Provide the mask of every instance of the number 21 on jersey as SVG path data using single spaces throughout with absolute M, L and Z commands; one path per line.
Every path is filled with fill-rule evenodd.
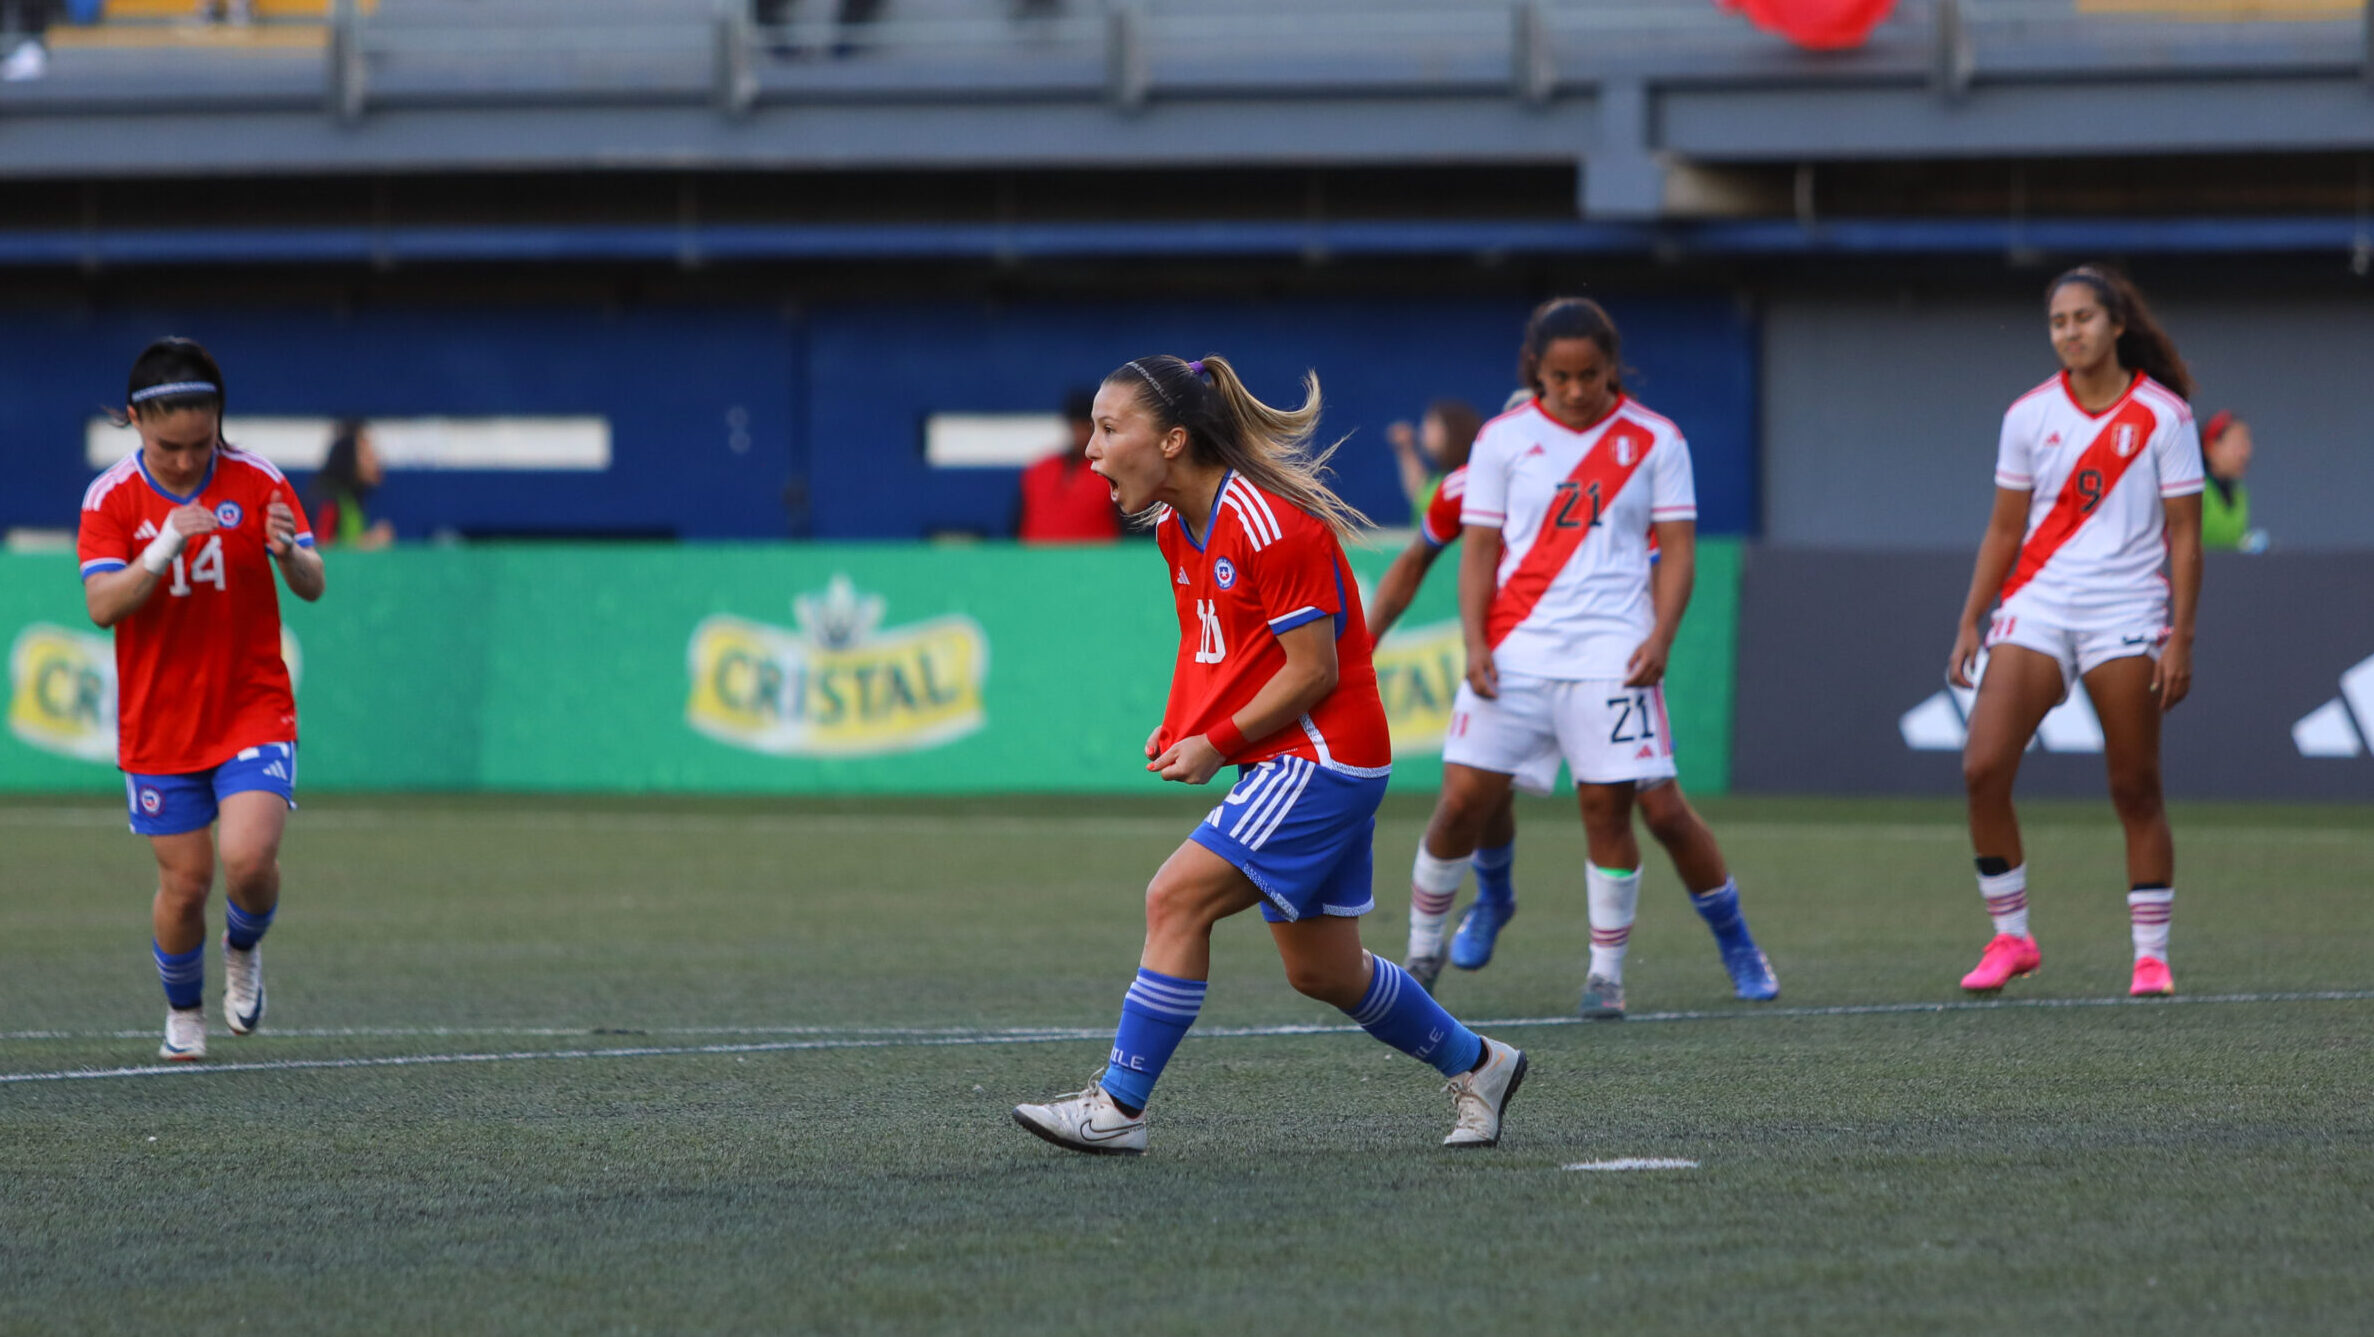
M 174 558 L 171 570 L 172 581 L 168 592 L 175 596 L 186 596 L 192 593 L 195 584 L 211 584 L 219 591 L 227 591 L 227 587 L 221 535 L 210 535 L 204 546 L 198 550 L 193 560 L 188 554 Z

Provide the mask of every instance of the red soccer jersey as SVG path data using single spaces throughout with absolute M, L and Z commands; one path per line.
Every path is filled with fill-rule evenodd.
M 1248 705 L 1287 662 L 1277 634 L 1322 618 L 1333 619 L 1339 681 L 1327 697 L 1296 722 L 1250 744 L 1231 762 L 1246 766 L 1290 753 L 1347 774 L 1383 774 L 1391 764 L 1389 736 L 1370 654 L 1370 637 L 1341 546 L 1325 523 L 1231 472 L 1225 477 L 1199 546 L 1178 515 L 1164 507 L 1157 530 L 1177 607 L 1181 638 L 1159 745 L 1207 732 Z
M 100 475 L 84 494 L 78 545 L 83 577 L 126 568 L 148 546 L 171 511 L 193 501 L 214 511 L 221 529 L 189 540 L 146 603 L 116 625 L 114 637 L 118 683 L 119 767 L 134 774 L 181 774 L 211 769 L 248 747 L 296 740 L 294 696 L 282 653 L 277 588 L 266 539 L 267 506 L 277 499 L 296 513 L 298 544 L 313 543 L 301 504 L 281 472 L 259 456 L 219 446 L 207 475 L 193 495 L 176 497 L 150 478 L 137 452 Z
M 1459 538 L 1463 529 L 1461 511 L 1466 488 L 1467 466 L 1461 465 L 1443 478 L 1421 519 L 1420 534 L 1430 547 L 1441 549 Z

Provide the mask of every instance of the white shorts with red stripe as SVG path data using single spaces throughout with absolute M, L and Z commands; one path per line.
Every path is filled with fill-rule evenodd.
M 1528 793 L 1546 794 L 1552 791 L 1561 759 L 1579 783 L 1653 783 L 1674 778 L 1676 771 L 1662 687 L 1627 687 L 1617 680 L 1557 680 L 1502 674 L 1496 699 L 1483 699 L 1464 683 L 1459 688 L 1443 748 L 1444 761 L 1509 775 Z
M 2158 656 L 2171 633 L 2164 605 L 2135 607 L 2112 615 L 2079 616 L 2017 596 L 1996 610 L 1983 644 L 1988 651 L 2009 644 L 2051 657 L 2060 668 L 2064 700 L 2077 681 L 2101 665 L 2128 656 Z

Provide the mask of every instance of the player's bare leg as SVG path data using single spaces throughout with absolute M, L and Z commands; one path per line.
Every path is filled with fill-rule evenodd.
M 2163 801 L 2160 760 L 2162 704 L 2151 688 L 2155 662 L 2146 656 L 2132 656 L 2106 662 L 2085 675 L 2085 685 L 2102 726 L 2111 799 L 2125 833 L 2131 931 L 2136 956 L 2130 993 L 2143 996 L 2171 994 L 2174 989 L 2168 963 L 2168 943 L 2173 905 L 2173 840 Z
M 1444 931 L 1459 885 L 1479 844 L 1504 815 L 1509 839 L 1514 839 L 1512 776 L 1446 761 L 1443 768 L 1443 787 L 1413 865 L 1409 937 L 1404 967 L 1423 986 L 1432 989 L 1445 960 Z
M 211 831 L 202 828 L 189 832 L 149 837 L 158 864 L 158 889 L 152 903 L 153 953 L 169 1006 L 160 1058 L 181 1061 L 201 1059 L 207 1051 L 202 1003 L 205 907 L 213 876 L 214 849 Z
M 1198 980 L 1208 979 L 1211 930 L 1222 920 L 1256 906 L 1261 900 L 1260 893 L 1239 869 L 1199 843 L 1186 841 L 1162 865 L 1148 886 L 1145 905 L 1147 929 L 1140 967 L 1174 977 Z
M 1361 946 L 1357 919 L 1331 916 L 1269 925 L 1289 982 L 1300 994 L 1346 1011 L 1354 1010 L 1369 990 L 1373 974 L 1369 954 Z
M 2001 645 L 1991 653 L 1970 714 L 1963 763 L 1971 835 L 1980 885 L 1995 931 L 1979 963 L 1961 982 L 1964 988 L 1978 993 L 2000 989 L 2008 980 L 2034 972 L 2042 959 L 2027 921 L 2024 854 L 2011 794 L 2023 753 L 2045 716 L 2063 697 L 2060 667 L 2050 656 L 2015 645 Z
M 166 953 L 181 954 L 201 947 L 205 934 L 205 909 L 213 878 L 215 853 L 212 831 L 202 828 L 195 831 L 149 838 L 158 864 L 158 889 L 152 903 L 153 932 L 157 947 Z
M 1686 799 L 1677 780 L 1637 787 L 1635 798 L 1646 827 L 1667 852 L 1691 902 L 1716 938 L 1720 957 L 1734 985 L 1735 997 L 1752 1001 L 1770 1001 L 1779 995 L 1777 976 L 1747 927 L 1738 892 L 1713 832 Z
M 286 800 L 268 791 L 250 791 L 228 795 L 220 804 L 218 846 L 225 877 L 227 899 L 250 913 L 269 914 L 277 908 L 280 891 L 279 847 L 284 836 L 288 815 Z
M 1514 786 L 1504 783 L 1500 799 L 1486 818 L 1478 839 L 1479 848 L 1512 844 L 1516 836 L 1516 821 L 1514 809 Z
M 1580 1004 L 1581 1016 L 1602 1020 L 1622 1019 L 1625 1009 L 1622 974 L 1630 930 L 1636 914 L 1641 870 L 1640 852 L 1632 822 L 1636 785 L 1626 781 L 1617 783 L 1577 783 L 1577 794 L 1589 855 L 1586 884 L 1591 934 L 1590 962 Z
M 1721 887 L 1729 878 L 1728 868 L 1712 831 L 1689 803 L 1676 782 L 1637 787 L 1635 797 L 1644 826 L 1668 854 L 1685 889 L 1697 893 Z
M 286 828 L 288 808 L 282 796 L 268 791 L 246 791 L 225 796 L 220 805 L 219 842 L 226 883 L 226 929 L 223 954 L 226 1020 L 235 1035 L 252 1033 L 263 1021 L 266 1000 L 259 940 L 277 909 L 280 891 L 279 847 Z

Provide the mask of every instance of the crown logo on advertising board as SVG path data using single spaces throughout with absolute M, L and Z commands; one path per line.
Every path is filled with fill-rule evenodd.
M 711 615 L 695 626 L 688 645 L 687 726 L 718 742 L 748 751 L 787 757 L 845 758 L 928 750 L 972 734 L 987 725 L 984 692 L 991 647 L 983 628 L 968 615 L 949 614 L 885 630 L 886 599 L 860 591 L 845 573 L 835 573 L 821 592 L 795 595 L 790 602 L 796 626 L 782 627 L 726 614 Z

